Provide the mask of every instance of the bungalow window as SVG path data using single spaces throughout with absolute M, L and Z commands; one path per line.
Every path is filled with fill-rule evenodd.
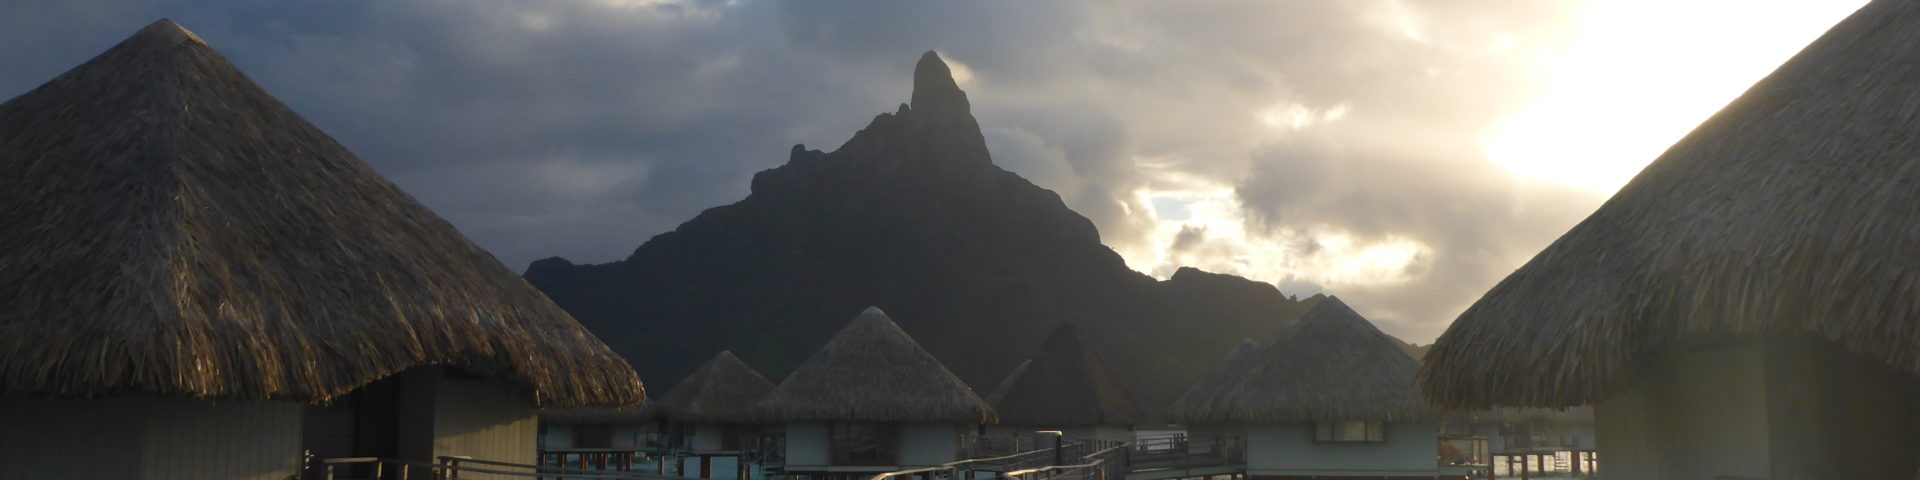
M 1322 421 L 1316 422 L 1314 439 L 1318 442 L 1341 443 L 1374 443 L 1385 442 L 1384 427 L 1384 421 L 1369 421 L 1347 420 L 1345 421 Z
M 832 462 L 837 465 L 894 465 L 897 452 L 897 442 L 893 424 L 876 422 L 834 422 L 831 428 L 831 441 L 830 446 Z

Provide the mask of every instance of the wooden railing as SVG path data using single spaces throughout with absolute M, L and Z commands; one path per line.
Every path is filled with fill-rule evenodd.
M 1007 472 L 1006 476 L 1016 479 L 1029 480 L 1042 476 L 1054 480 L 1090 480 L 1123 479 L 1127 471 L 1126 458 L 1132 447 L 1132 443 L 1123 442 L 1076 458 L 1080 463 L 1069 465 L 1057 465 Z
M 875 476 L 870 480 L 901 480 L 924 476 L 932 480 L 966 479 L 972 475 L 961 473 L 985 470 L 1003 472 L 1008 477 L 1019 478 L 1045 474 L 1051 478 L 1123 478 L 1126 470 L 1126 458 L 1132 447 L 1130 442 L 1105 442 L 1083 441 L 1059 446 L 1033 450 L 997 457 L 961 460 L 937 466 L 883 473 Z M 1074 464 L 1061 465 L 1063 459 L 1070 459 Z
M 383 458 L 365 457 L 320 459 L 318 462 L 323 480 L 450 480 L 460 480 L 462 473 L 481 474 L 495 477 L 499 476 L 544 479 L 679 480 L 691 480 L 676 477 L 627 471 L 608 471 L 511 463 L 454 456 L 443 456 L 435 463 Z M 343 467 L 365 466 L 360 470 L 371 473 L 372 477 L 352 477 Z

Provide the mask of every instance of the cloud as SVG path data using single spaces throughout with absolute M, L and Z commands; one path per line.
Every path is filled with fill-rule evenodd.
M 913 59 L 935 48 L 961 71 L 997 163 L 1055 191 L 1099 226 L 1105 241 L 1141 270 L 1163 276 L 1185 264 L 1277 283 L 1288 293 L 1333 292 L 1410 340 L 1428 339 L 1477 294 L 1598 203 L 1595 195 L 1520 180 L 1488 161 L 1481 146 L 1488 131 L 1537 95 L 1543 86 L 1536 53 L 1567 41 L 1577 6 L 1572 1 L 1476 0 L 1458 2 L 1354 1 L 777 2 L 741 0 L 600 0 L 341 1 L 315 4 L 221 1 L 29 0 L 0 4 L 0 96 L 25 92 L 158 17 L 173 17 L 215 45 L 253 78 L 511 265 L 558 254 L 580 262 L 609 262 L 700 211 L 744 197 L 752 173 L 779 165 L 795 142 L 831 150 L 877 114 L 907 100 Z

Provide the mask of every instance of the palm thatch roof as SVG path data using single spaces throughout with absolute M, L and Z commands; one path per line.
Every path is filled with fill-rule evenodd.
M 1052 331 L 1026 367 L 1010 378 L 1012 382 L 992 405 L 1003 423 L 1026 425 L 1131 425 L 1141 420 L 1132 395 L 1104 359 L 1085 341 L 1072 323 L 1062 323 Z
M 1466 309 L 1429 353 L 1421 378 L 1430 401 L 1442 407 L 1476 409 L 1500 406 L 1567 407 L 1597 402 L 1638 376 L 1635 365 L 1660 352 L 1737 336 L 1785 334 L 1817 336 L 1915 374 L 1920 369 L 1920 262 L 1912 247 L 1920 242 L 1920 164 L 1920 117 L 1913 114 L 1920 101 L 1920 2 L 1877 0 L 1850 16 L 1666 151 L 1601 207 Z
M 524 385 L 545 407 L 616 406 L 642 402 L 644 389 L 629 365 L 526 282 L 333 140 L 260 88 L 195 35 L 162 19 L 91 60 L 0 106 L 0 296 L 0 396 L 82 397 L 126 394 L 323 401 L 413 366 L 440 364 Z
M 974 423 L 994 423 L 998 417 L 984 401 L 911 338 L 878 308 L 869 307 L 779 384 L 762 404 L 763 419 L 769 421 L 908 421 Z
M 683 380 L 665 395 L 654 399 L 644 408 L 645 414 L 680 422 L 723 423 L 749 423 L 755 421 L 759 403 L 776 387 L 757 371 L 744 363 L 729 351 L 722 351 Z
M 1191 423 L 1199 421 L 1199 415 L 1213 398 L 1232 386 L 1230 383 L 1235 374 L 1246 368 L 1257 359 L 1261 346 L 1258 342 L 1250 338 L 1244 339 L 1210 370 L 1204 373 L 1188 386 L 1167 409 L 1167 417 L 1172 420 Z
M 1256 423 L 1331 420 L 1401 420 L 1428 416 L 1414 383 L 1418 365 L 1396 342 L 1335 297 L 1328 297 L 1299 319 L 1280 330 L 1254 361 L 1232 376 L 1230 386 L 1185 417 L 1191 422 L 1247 422 Z
M 1000 382 L 994 388 L 985 399 L 989 405 L 998 405 L 1012 387 L 1032 364 L 1033 360 L 1030 358 L 1023 361 L 1019 364 Z

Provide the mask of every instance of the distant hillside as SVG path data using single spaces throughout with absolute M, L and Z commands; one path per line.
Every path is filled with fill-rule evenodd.
M 1155 412 L 1241 338 L 1267 338 L 1314 302 L 1286 297 L 1269 284 L 1186 268 L 1162 282 L 1127 268 L 1119 255 L 1103 245 L 1093 223 L 1066 207 L 1057 195 L 993 164 L 965 94 L 955 85 L 945 64 L 929 51 L 916 68 L 911 104 L 879 117 L 831 154 L 795 146 L 786 165 L 756 174 L 748 197 L 734 204 L 709 209 L 674 230 L 647 241 L 625 260 L 599 265 L 576 265 L 557 257 L 534 262 L 524 276 L 630 360 L 654 392 L 664 391 L 718 350 L 727 349 L 778 380 L 866 306 L 880 306 L 950 369 L 983 393 L 1023 359 L 1059 321 L 1074 321 L 1102 349 L 1148 410 Z

